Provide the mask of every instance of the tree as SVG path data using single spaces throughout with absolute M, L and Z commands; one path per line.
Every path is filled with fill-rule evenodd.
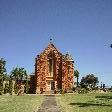
M 12 95 L 13 85 L 12 78 L 10 76 L 9 85 L 9 94 Z
M 74 73 L 74 75 L 77 79 L 77 87 L 79 83 L 78 81 L 79 79 L 79 74 L 78 70 L 75 70 Z
M 18 94 L 19 88 L 20 90 L 20 85 L 17 83 L 15 83 L 14 88 L 14 93 L 17 94 Z
M 19 71 L 17 67 L 15 68 L 11 71 L 11 77 L 17 81 L 18 83 L 19 77 L 19 72 L 18 74 Z
M 27 95 L 29 91 L 29 87 L 28 78 L 25 83 L 25 92 Z
M 9 86 L 8 82 L 5 83 L 4 94 L 9 93 Z
M 21 67 L 22 68 L 19 67 L 14 68 L 11 72 L 11 76 L 14 80 L 15 78 L 16 83 L 15 81 L 14 89 L 15 93 L 19 93 L 18 92 L 20 89 L 22 85 L 23 80 L 26 80 L 27 78 L 27 73 L 25 69 Z
M 98 82 L 98 77 L 95 77 L 94 74 L 90 74 L 88 75 L 84 76 L 86 77 L 82 77 L 80 85 L 82 85 L 80 86 L 85 88 L 89 86 L 89 87 L 94 88 Z
M 6 67 L 5 69 L 6 62 L 2 57 L 0 60 L 0 95 L 4 94 L 3 93 L 3 83 L 4 77 L 6 73 Z
M 23 68 L 19 68 L 19 78 L 21 82 L 23 79 L 27 79 L 27 73 L 25 69 Z
M 22 68 L 15 67 L 17 68 L 14 68 L 11 72 L 11 77 L 15 79 L 18 84 L 18 81 L 22 82 L 22 80 L 27 78 L 27 73 L 25 69 L 21 67 Z

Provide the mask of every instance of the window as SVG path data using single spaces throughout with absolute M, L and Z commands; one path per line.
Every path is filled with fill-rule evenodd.
M 49 60 L 49 68 L 50 76 L 52 76 L 53 70 L 53 59 L 51 57 Z

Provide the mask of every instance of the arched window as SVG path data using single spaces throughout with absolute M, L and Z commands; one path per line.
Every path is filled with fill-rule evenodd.
M 50 76 L 52 76 L 53 70 L 53 59 L 51 57 L 49 60 L 49 68 Z
M 48 57 L 49 62 L 48 60 L 49 66 L 49 70 L 50 76 L 53 76 L 53 70 L 54 62 L 53 57 L 53 53 L 51 52 Z

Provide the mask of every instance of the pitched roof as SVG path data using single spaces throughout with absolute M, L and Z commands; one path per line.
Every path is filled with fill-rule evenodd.
M 59 53 L 61 55 L 62 55 L 59 51 L 55 46 L 54 44 L 50 42 L 46 48 L 41 52 L 39 56 L 40 56 L 45 53 L 49 51 L 55 51 Z

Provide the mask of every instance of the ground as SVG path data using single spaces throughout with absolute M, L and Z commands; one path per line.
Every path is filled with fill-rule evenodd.
M 0 112 L 112 112 L 112 93 L 90 93 L 86 94 L 64 94 L 56 96 L 51 97 L 51 96 L 36 95 L 32 95 L 28 96 L 29 95 L 21 96 L 0 96 Z
M 44 98 L 42 96 L 32 95 L 30 96 L 0 96 L 0 112 L 34 112 L 35 109 L 36 111 L 41 104 Z
M 60 109 L 55 100 L 55 96 L 53 95 L 47 95 L 45 99 L 40 107 L 37 112 L 60 112 Z
M 88 94 L 79 94 L 69 95 L 67 94 L 56 97 L 57 103 L 59 106 L 60 104 L 61 110 L 63 112 L 112 112 L 112 93 L 103 93 L 105 94 L 99 93 L 101 94 L 97 93 L 90 93 Z

